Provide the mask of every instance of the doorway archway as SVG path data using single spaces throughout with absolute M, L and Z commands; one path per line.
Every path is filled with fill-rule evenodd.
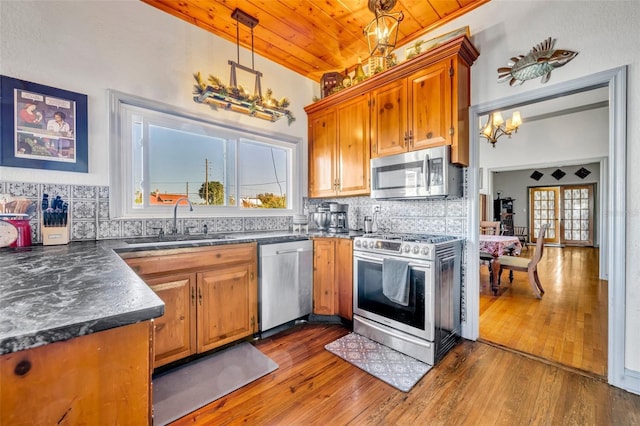
M 609 341 L 608 346 L 608 383 L 622 388 L 625 374 L 624 365 L 625 331 L 625 293 L 626 285 L 625 262 L 626 249 L 625 244 L 626 226 L 625 222 L 626 200 L 626 84 L 627 67 L 620 67 L 574 80 L 501 99 L 472 106 L 470 110 L 470 123 L 478 123 L 481 116 L 495 110 L 504 110 L 590 90 L 601 87 L 609 87 L 609 156 L 608 167 L 602 172 L 607 182 L 602 184 L 606 192 L 606 208 L 602 219 L 607 230 L 606 237 L 601 242 L 601 251 L 605 254 L 604 261 L 609 279 L 608 294 L 610 310 L 608 320 Z M 467 256 L 466 287 L 464 295 L 467 316 L 462 329 L 462 336 L 475 341 L 479 336 L 479 274 L 478 249 L 479 221 L 479 189 L 478 185 L 479 159 L 479 132 L 471 131 L 470 136 L 470 158 L 469 175 L 477 178 L 469 179 Z

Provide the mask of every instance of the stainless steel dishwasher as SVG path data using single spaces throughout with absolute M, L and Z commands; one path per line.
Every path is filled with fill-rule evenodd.
M 313 260 L 313 244 L 311 240 L 297 241 L 259 245 L 260 257 L 259 303 L 260 319 L 260 332 L 266 331 L 308 315 L 312 312 Z

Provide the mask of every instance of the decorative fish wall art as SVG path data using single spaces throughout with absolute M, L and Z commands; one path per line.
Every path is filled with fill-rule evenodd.
M 512 57 L 508 63 L 508 67 L 502 67 L 497 69 L 498 75 L 498 82 L 503 82 L 509 80 L 510 87 L 516 84 L 520 85 L 529 80 L 541 77 L 541 82 L 545 83 L 549 80 L 551 72 L 555 69 L 563 66 L 569 62 L 579 54 L 577 52 L 561 49 L 554 49 L 555 40 L 550 37 L 541 43 L 533 47 L 531 51 L 525 56 Z

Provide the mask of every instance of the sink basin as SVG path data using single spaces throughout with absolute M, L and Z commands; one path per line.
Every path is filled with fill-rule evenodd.
M 137 238 L 133 238 L 125 240 L 128 245 L 133 247 L 154 246 L 158 246 L 177 245 L 192 242 L 203 242 L 203 243 L 221 240 L 232 239 L 234 238 L 223 234 L 207 234 L 209 235 L 200 234 L 190 235 L 174 234 L 168 235 Z

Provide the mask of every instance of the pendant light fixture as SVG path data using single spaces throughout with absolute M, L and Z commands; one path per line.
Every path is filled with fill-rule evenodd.
M 229 60 L 230 70 L 230 81 L 227 87 L 218 78 L 210 75 L 208 81 L 204 81 L 200 73 L 194 73 L 196 84 L 194 88 L 194 102 L 209 104 L 214 109 L 221 108 L 274 122 L 285 116 L 289 119 L 287 123 L 291 124 L 295 119 L 290 111 L 286 109 L 289 105 L 289 101 L 286 97 L 279 100 L 274 97 L 269 88 L 263 98 L 261 83 L 262 73 L 255 69 L 254 54 L 254 29 L 260 21 L 239 9 L 235 9 L 231 16 L 236 22 L 236 33 L 237 61 Z M 249 27 L 251 31 L 251 68 L 240 64 L 240 47 L 239 42 L 240 24 Z M 237 76 L 237 69 L 246 72 L 255 76 L 254 93 L 248 93 L 242 86 L 238 85 Z
M 396 0 L 369 0 L 368 7 L 370 11 L 374 13 L 375 17 L 363 30 L 364 34 L 367 38 L 370 55 L 385 58 L 389 58 L 396 44 L 399 26 L 404 17 L 402 11 L 393 13 L 389 12 L 396 5 Z

